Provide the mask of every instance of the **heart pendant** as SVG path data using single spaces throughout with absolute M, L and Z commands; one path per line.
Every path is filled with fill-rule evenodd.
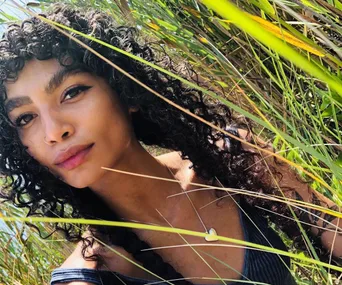
M 210 228 L 209 233 L 205 236 L 205 240 L 209 242 L 216 241 L 218 241 L 217 234 L 214 228 Z

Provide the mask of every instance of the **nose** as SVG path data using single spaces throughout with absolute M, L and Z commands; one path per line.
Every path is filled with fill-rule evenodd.
M 49 111 L 41 115 L 42 124 L 44 129 L 44 142 L 48 144 L 48 145 L 52 145 L 56 143 L 61 142 L 65 140 L 74 134 L 75 130 L 73 124 L 63 115 L 53 111 Z

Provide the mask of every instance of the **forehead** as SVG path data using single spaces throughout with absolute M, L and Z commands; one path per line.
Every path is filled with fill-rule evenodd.
M 5 84 L 7 96 L 7 99 L 22 96 L 29 96 L 30 92 L 40 91 L 44 89 L 46 85 L 54 74 L 63 68 L 56 59 L 42 60 L 43 61 L 33 59 L 27 62 L 26 62 L 24 67 L 18 74 L 18 78 L 13 82 L 6 82 Z

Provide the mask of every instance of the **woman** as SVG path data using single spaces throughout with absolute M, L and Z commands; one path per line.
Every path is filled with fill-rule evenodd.
M 286 204 L 244 196 L 223 195 L 214 190 L 186 192 L 196 189 L 193 183 L 242 189 L 280 196 L 282 190 L 286 196 L 333 207 L 332 203 L 309 189 L 306 183 L 299 181 L 291 170 L 283 164 L 268 158 L 268 164 L 277 181 L 273 181 L 262 162 L 255 163 L 261 158 L 253 149 L 223 135 L 166 103 L 39 19 L 31 18 L 18 25 L 9 26 L 0 44 L 1 112 L 1 173 L 8 177 L 8 184 L 2 191 L 2 196 L 21 207 L 30 208 L 29 215 L 42 215 L 56 217 L 81 217 L 95 219 L 132 221 L 212 233 L 286 250 L 285 246 L 254 205 L 292 217 Z M 56 229 L 64 232 L 68 240 L 79 242 L 74 252 L 53 274 L 51 284 L 115 284 L 119 282 L 138 284 L 167 280 L 180 284 L 219 284 L 218 276 L 226 280 L 251 281 L 272 284 L 291 284 L 293 280 L 288 269 L 290 262 L 288 258 L 265 252 L 237 247 L 219 247 L 213 236 L 209 234 L 207 239 L 141 230 L 94 226 L 88 228 L 87 237 L 82 235 L 82 231 L 67 225 L 56 225 Z M 94 42 L 77 37 L 150 87 L 172 101 L 222 128 L 229 126 L 228 132 L 252 141 L 252 137 L 226 107 L 205 100 L 201 92 L 183 86 L 179 81 Z M 125 27 L 117 27 L 108 16 L 95 11 L 85 12 L 58 5 L 52 9 L 47 18 L 91 35 L 152 62 L 160 61 L 151 48 L 137 42 L 135 29 Z M 305 227 L 315 237 L 321 250 L 320 241 L 327 250 L 319 252 L 323 260 L 331 249 L 334 257 L 342 256 L 341 236 L 340 232 L 334 244 L 334 233 L 321 228 L 335 228 L 336 220 L 326 225 L 306 211 L 295 210 L 297 215 L 312 226 Z M 300 234 L 295 222 L 272 215 L 272 219 L 293 239 L 299 242 Z M 154 158 L 141 146 L 140 142 L 169 149 L 173 151 Z M 175 180 L 179 183 L 107 171 L 102 166 L 129 172 Z M 151 248 L 178 245 L 187 243 L 206 243 L 200 247 L 176 247 L 169 249 L 145 250 Z M 93 244 L 92 236 L 111 245 L 120 255 L 106 249 L 99 243 Z M 150 273 L 127 261 L 125 256 L 154 273 Z M 220 196 L 219 202 L 213 203 Z

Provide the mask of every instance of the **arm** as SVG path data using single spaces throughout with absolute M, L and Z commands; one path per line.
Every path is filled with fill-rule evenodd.
M 52 284 L 55 285 L 94 285 L 94 284 L 96 285 L 96 283 L 83 281 L 71 281 L 71 282 L 55 283 Z
M 62 282 L 56 283 L 54 281 L 53 285 L 85 285 L 104 284 L 97 275 L 95 270 L 117 272 L 124 275 L 142 278 L 150 277 L 146 272 L 124 258 L 129 259 L 141 265 L 140 262 L 136 261 L 131 254 L 130 254 L 121 247 L 113 245 L 109 245 L 113 251 L 104 246 L 99 246 L 101 245 L 95 241 L 92 247 L 86 247 L 85 257 L 89 257 L 93 255 L 98 255 L 100 258 L 100 262 L 84 259 L 82 253 L 83 243 L 81 240 L 77 245 L 75 249 L 59 268 L 55 269 L 55 273 L 59 270 L 84 269 L 85 270 L 89 269 L 86 274 L 93 282 L 84 281 L 83 276 L 77 278 L 77 281 L 65 282 L 65 275 L 61 274 L 64 281 L 60 280 Z M 90 236 L 88 232 L 85 236 Z M 125 258 L 121 257 L 125 255 Z M 78 271 L 79 276 L 79 270 Z
M 85 260 L 82 255 L 82 242 L 79 242 L 76 247 L 75 249 L 59 268 L 60 269 L 82 268 L 83 268 L 95 270 L 97 266 L 97 261 Z M 72 281 L 70 282 L 66 282 L 60 283 L 62 282 L 56 283 L 52 283 L 55 285 L 92 285 L 96 284 L 96 283 L 84 281 Z
M 282 177 L 279 182 L 269 177 L 266 182 L 282 189 L 293 189 L 293 191 L 285 191 L 287 198 L 290 198 L 321 206 L 336 211 L 341 211 L 338 206 L 320 193 L 312 189 L 307 183 L 302 181 L 294 170 L 287 163 L 276 163 L 273 157 L 261 152 L 261 156 L 257 159 L 261 165 L 261 166 L 265 166 L 265 162 L 279 173 L 281 173 Z M 321 238 L 321 241 L 324 247 L 328 249 L 336 257 L 342 257 L 342 221 L 338 218 L 321 212 L 317 210 L 309 209 L 307 213 L 296 208 L 295 212 L 302 220 L 309 221 L 311 225 L 311 232 L 315 235 Z M 247 131 L 240 129 L 238 130 L 240 137 L 254 144 L 254 140 L 262 147 L 266 145 L 264 141 L 256 137 L 252 138 L 250 134 L 247 137 Z M 258 153 L 258 150 L 243 144 L 243 148 L 250 151 Z M 266 149 L 273 152 L 273 149 L 271 145 L 267 145 Z

